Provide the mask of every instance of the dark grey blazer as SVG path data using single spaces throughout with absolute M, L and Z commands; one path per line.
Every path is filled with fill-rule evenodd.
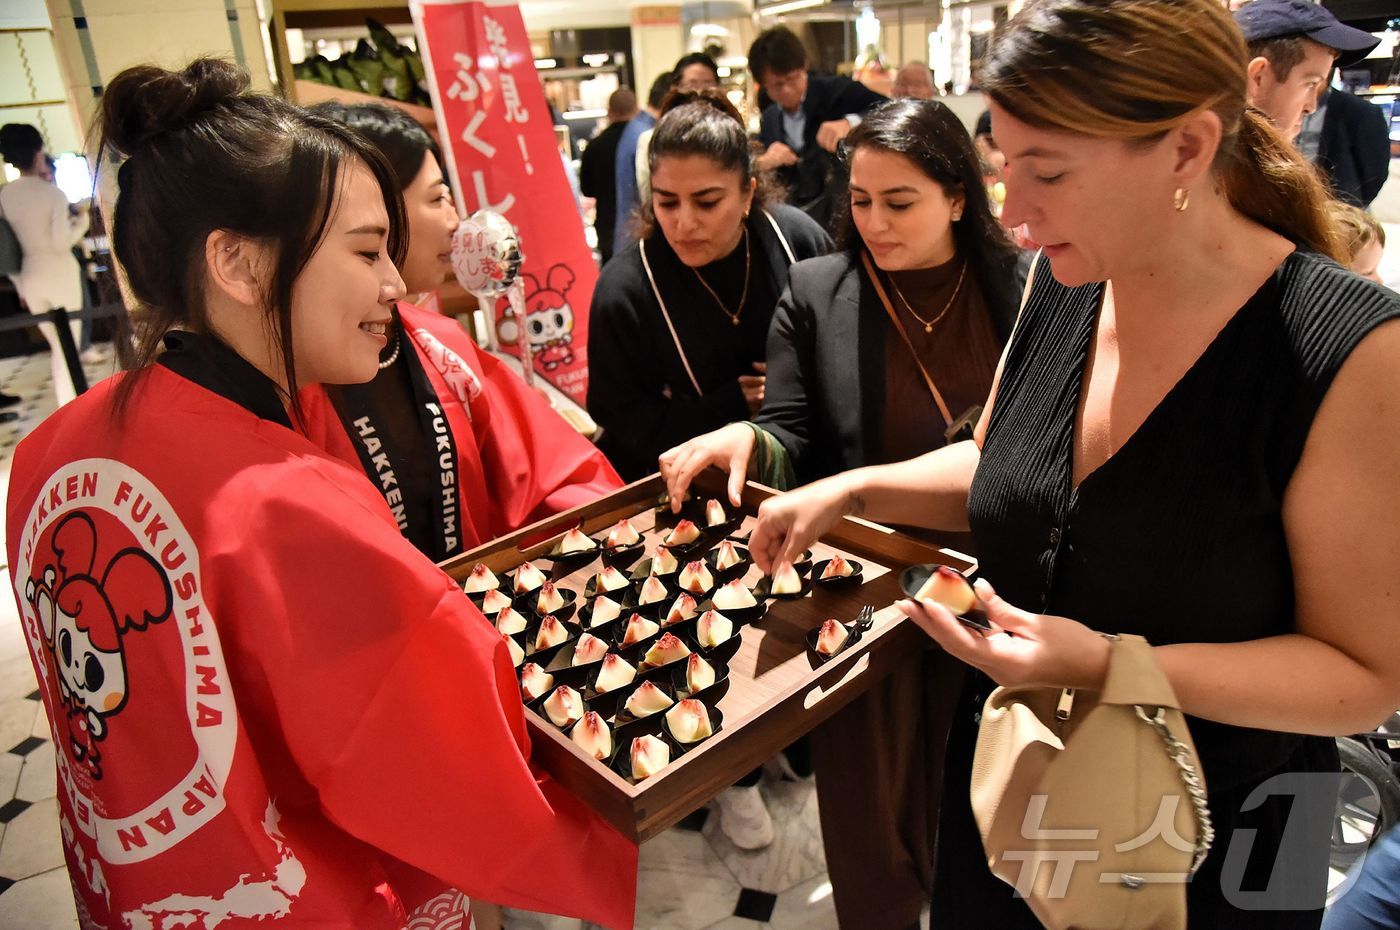
M 883 358 L 888 318 L 857 256 L 843 252 L 799 262 L 791 268 L 787 291 L 781 296 L 768 334 L 766 400 L 755 422 L 776 437 L 788 451 L 799 485 L 869 463 L 871 451 L 880 447 L 884 405 L 884 366 L 866 361 Z M 982 290 L 1001 343 L 1009 339 L 1032 256 L 1025 252 L 989 276 L 993 279 Z

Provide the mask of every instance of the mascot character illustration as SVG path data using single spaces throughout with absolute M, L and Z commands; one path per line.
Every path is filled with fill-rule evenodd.
M 129 685 L 124 650 L 125 638 L 169 617 L 172 607 L 171 585 L 165 573 L 148 553 L 136 547 L 121 549 L 99 573 L 95 564 L 97 533 L 91 517 L 79 510 L 63 518 L 52 533 L 53 562 L 38 569 L 26 582 L 26 598 L 38 617 L 67 720 L 69 746 L 72 756 L 95 780 L 103 777 L 98 743 L 108 735 L 108 721 L 126 705 Z
M 549 269 L 543 287 L 534 275 L 527 273 L 520 275 L 526 286 L 525 302 L 526 308 L 525 330 L 536 362 L 547 372 L 572 364 L 575 358 L 572 348 L 575 315 L 566 295 L 577 277 L 566 264 L 556 264 Z M 518 337 L 517 322 L 514 316 L 505 316 L 498 321 L 498 335 L 502 345 L 515 345 Z

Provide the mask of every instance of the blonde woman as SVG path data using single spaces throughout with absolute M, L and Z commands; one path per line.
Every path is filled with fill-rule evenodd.
M 790 558 L 843 513 L 974 532 L 995 636 L 972 633 L 932 601 L 902 603 L 909 616 L 973 669 L 949 737 L 931 921 L 937 927 L 1038 928 L 1030 910 L 988 869 L 970 807 L 968 785 L 980 703 L 996 683 L 1101 689 L 1110 647 L 1100 632 L 1146 636 L 1185 710 L 1205 771 L 1217 841 L 1186 891 L 1192 928 L 1316 928 L 1321 920 L 1335 792 L 1335 735 L 1371 729 L 1400 705 L 1400 659 L 1375 645 L 1400 638 L 1400 605 L 1394 595 L 1394 553 L 1400 550 L 1400 407 L 1388 400 L 1400 396 L 1400 297 L 1338 266 L 1326 195 L 1314 172 L 1245 99 L 1244 41 L 1226 9 L 1211 0 L 1047 0 L 1026 10 L 999 40 L 982 71 L 998 142 L 1009 157 L 1007 225 L 1026 223 L 1045 248 L 974 438 L 903 463 L 849 472 L 765 503 L 750 547 L 761 567 Z

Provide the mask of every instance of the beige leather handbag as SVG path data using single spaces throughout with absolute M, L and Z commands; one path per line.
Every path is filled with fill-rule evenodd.
M 1049 930 L 1164 930 L 1187 927 L 1185 883 L 1203 861 L 1213 838 L 1199 760 L 1174 694 L 1144 638 L 1127 635 L 1114 640 L 1104 690 L 1098 694 L 1039 687 L 997 688 L 985 702 L 975 754 L 971 784 L 972 805 L 992 872 L 1014 886 Z

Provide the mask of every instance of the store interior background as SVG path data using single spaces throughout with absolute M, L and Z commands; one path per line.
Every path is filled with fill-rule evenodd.
M 559 141 L 577 159 L 578 144 L 601 119 L 609 94 L 620 85 L 633 86 L 643 98 L 652 80 L 685 53 L 716 45 L 725 89 L 757 128 L 744 52 L 760 30 L 779 21 L 800 32 L 817 67 L 851 74 L 858 58 L 876 48 L 892 71 L 910 60 L 930 63 L 938 86 L 950 84 L 954 93 L 942 98 L 970 128 L 983 107 L 980 94 L 968 89 L 978 60 L 995 30 L 1017 6 L 976 0 L 872 3 L 830 0 L 747 0 L 678 3 L 617 0 L 529 0 L 520 5 L 546 95 L 564 119 Z M 81 157 L 101 87 L 124 67 L 147 62 L 178 68 L 200 53 L 227 56 L 249 70 L 255 90 L 282 90 L 300 103 L 355 94 L 290 79 L 295 64 L 317 53 L 331 59 L 353 50 L 371 15 L 407 45 L 415 41 L 408 6 L 398 0 L 5 0 L 0 5 L 0 122 L 29 122 L 39 127 L 59 161 L 59 185 L 81 188 L 87 175 Z M 811 785 L 769 781 L 765 788 L 779 836 L 767 850 L 749 853 L 733 848 L 704 811 L 643 847 L 639 928 L 687 930 L 769 927 L 835 928 Z M 77 927 L 58 836 L 52 746 L 11 596 L 0 596 L 0 928 Z M 0 389 L 25 397 L 16 419 L 0 423 L 0 506 L 15 444 L 53 409 L 47 349 L 36 332 L 0 333 Z M 1389 286 L 1400 286 L 1400 157 L 1393 157 L 1389 181 L 1372 207 L 1392 242 L 1380 270 Z M 85 244 L 96 301 L 116 296 L 100 227 Z M 1327 5 L 1342 19 L 1383 31 L 1384 0 L 1342 0 Z M 1397 81 L 1392 67 L 1400 20 L 1373 56 L 1375 82 Z M 0 317 L 23 312 L 6 280 L 0 278 Z M 518 917 L 509 927 L 561 929 L 578 923 Z M 107 363 L 86 366 L 90 381 L 111 373 Z M 446 305 L 466 306 L 466 294 L 448 289 Z M 1392 128 L 1392 154 L 1400 154 L 1400 128 Z M 1386 105 L 1394 98 L 1383 92 L 1371 99 Z M 420 108 L 414 114 L 430 123 L 432 111 Z

